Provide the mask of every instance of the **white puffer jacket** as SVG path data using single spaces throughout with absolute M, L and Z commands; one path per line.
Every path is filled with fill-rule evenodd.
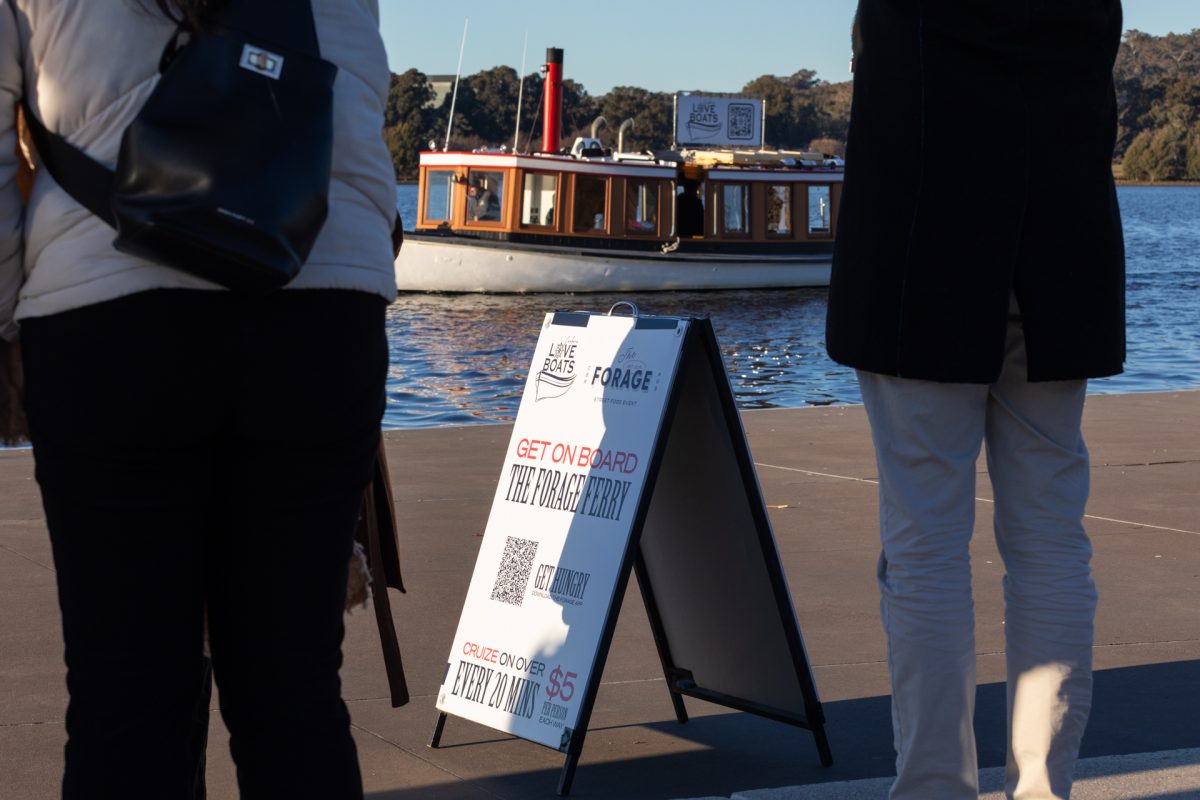
M 0 0 L 0 337 L 14 339 L 20 318 L 47 315 L 155 288 L 218 289 L 201 279 L 118 252 L 111 245 L 115 232 L 71 199 L 44 170 L 38 170 L 28 211 L 24 213 L 15 184 L 15 108 L 25 94 L 44 125 L 110 168 L 115 165 L 122 134 L 156 84 L 160 54 L 175 28 L 156 11 L 154 0 Z M 378 0 L 312 0 L 322 57 L 338 66 L 334 95 L 334 137 L 329 216 L 303 270 L 289 288 L 331 288 L 360 290 L 395 299 L 390 233 L 395 214 L 395 191 L 391 159 L 380 134 L 390 78 L 378 25 Z

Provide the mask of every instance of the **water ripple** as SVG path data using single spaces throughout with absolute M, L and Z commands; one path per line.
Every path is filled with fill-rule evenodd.
M 618 300 L 633 300 L 644 314 L 711 317 L 739 408 L 765 408 L 861 402 L 854 372 L 831 362 L 824 351 L 825 289 L 770 291 L 685 292 L 609 295 L 401 295 L 387 312 L 391 356 L 385 424 L 396 429 L 513 421 L 544 313 L 556 310 L 606 310 Z M 1200 386 L 1200 187 L 1122 187 L 1119 191 L 1125 228 L 1127 259 L 1128 360 L 1125 374 L 1091 382 L 1089 389 L 1096 393 L 1175 390 Z M 415 187 L 400 187 L 400 211 L 410 228 L 415 208 Z

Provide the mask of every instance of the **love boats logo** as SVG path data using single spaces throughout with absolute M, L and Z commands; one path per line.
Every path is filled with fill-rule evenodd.
M 575 382 L 576 354 L 578 340 L 572 336 L 565 340 L 551 343 L 542 363 L 542 367 L 536 376 L 535 401 L 557 398 L 563 396 Z

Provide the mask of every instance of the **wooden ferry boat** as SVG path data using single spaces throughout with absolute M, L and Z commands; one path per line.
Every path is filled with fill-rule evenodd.
M 827 286 L 842 183 L 842 163 L 817 154 L 755 149 L 677 150 L 654 153 L 624 153 L 619 139 L 615 150 L 603 148 L 594 136 L 577 140 L 570 153 L 423 152 L 420 157 L 418 216 L 414 231 L 408 232 L 395 266 L 400 291 L 483 292 L 596 292 Z M 549 51 L 543 142 L 559 142 L 561 51 Z

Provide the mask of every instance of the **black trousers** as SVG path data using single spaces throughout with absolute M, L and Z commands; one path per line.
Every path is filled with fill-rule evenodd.
M 347 569 L 356 517 L 378 446 L 387 358 L 383 299 L 362 292 L 301 290 L 250 298 L 224 293 L 162 289 L 22 323 L 27 401 L 36 465 L 55 557 L 70 691 L 64 798 L 190 799 L 196 780 L 194 709 L 207 679 L 201 651 L 206 610 L 213 668 L 243 798 L 362 798 L 361 779 L 339 677 Z

